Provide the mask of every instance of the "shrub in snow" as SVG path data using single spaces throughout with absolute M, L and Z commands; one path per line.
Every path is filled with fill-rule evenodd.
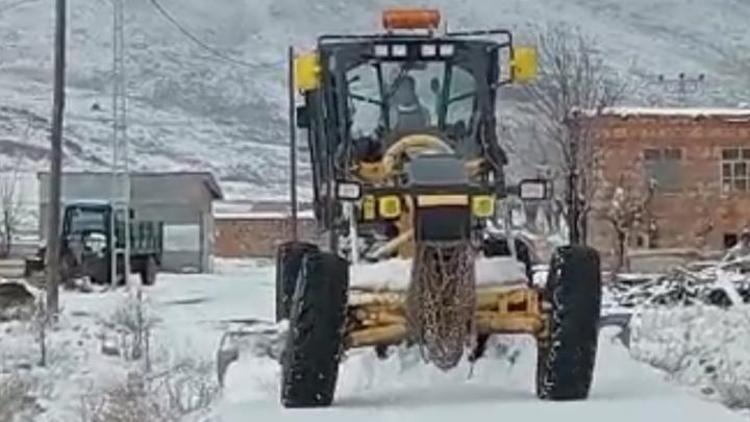
M 700 387 L 703 392 L 713 395 L 727 405 L 734 408 L 750 408 L 750 306 L 744 305 L 726 309 L 698 305 L 689 307 L 666 309 L 644 309 L 634 314 L 632 321 L 631 353 L 635 358 L 664 370 L 681 382 Z
M 184 420 L 187 416 L 197 416 L 207 412 L 217 397 L 219 389 L 213 377 L 213 364 L 195 359 L 185 359 L 169 369 L 157 374 L 134 372 L 129 373 L 125 380 L 99 391 L 94 391 L 81 398 L 80 415 L 82 422 L 175 422 Z
M 109 354 L 117 354 L 128 360 L 138 360 L 145 358 L 148 365 L 150 362 L 150 335 L 154 327 L 159 321 L 152 311 L 147 301 L 143 298 L 142 291 L 138 290 L 135 294 L 131 295 L 116 308 L 104 325 L 118 332 L 117 343 L 113 343 L 111 338 L 103 338 L 102 353 Z
M 33 383 L 27 379 L 17 374 L 0 376 L 0 421 L 14 422 L 19 417 L 27 415 L 35 409 L 36 402 L 33 395 Z

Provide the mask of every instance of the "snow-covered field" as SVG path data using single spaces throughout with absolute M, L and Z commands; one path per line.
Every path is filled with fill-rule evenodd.
M 372 350 L 351 351 L 342 367 L 337 397 L 333 408 L 313 411 L 283 410 L 279 404 L 279 364 L 271 358 L 245 352 L 229 368 L 224 389 L 216 398 L 209 413 L 199 413 L 185 420 L 218 421 L 274 421 L 289 420 L 330 421 L 359 419 L 363 421 L 478 420 L 490 417 L 522 419 L 526 421 L 638 421 L 643 420 L 716 421 L 741 421 L 744 417 L 713 400 L 700 382 L 679 383 L 688 379 L 671 378 L 644 362 L 669 370 L 663 362 L 673 355 L 664 348 L 685 345 L 695 351 L 699 344 L 724 344 L 735 360 L 748 366 L 747 344 L 736 337 L 741 320 L 718 311 L 704 311 L 697 320 L 673 312 L 656 319 L 642 314 L 632 349 L 639 363 L 615 337 L 619 329 L 603 328 L 593 389 L 589 401 L 572 403 L 550 403 L 537 401 L 532 390 L 536 355 L 530 338 L 496 338 L 484 359 L 471 368 L 467 363 L 446 374 L 420 363 L 414 351 L 394 350 L 385 361 L 378 360 Z M 81 421 L 82 405 L 110 385 L 122 385 L 129 371 L 143 371 L 143 362 L 129 362 L 107 353 L 103 349 L 126 349 L 112 324 L 118 311 L 128 299 L 128 292 L 62 293 L 63 316 L 58 328 L 48 334 L 48 368 L 35 367 L 40 352 L 28 324 L 17 322 L 0 324 L 0 364 L 4 372 L 31 373 L 36 380 L 40 408 L 45 410 L 31 420 L 46 422 Z M 273 268 L 264 261 L 221 261 L 214 275 L 162 275 L 157 285 L 146 290 L 144 319 L 156 321 L 151 337 L 151 375 L 175 368 L 188 359 L 209 364 L 194 375 L 202 377 L 202 386 L 214 385 L 216 377 L 214 362 L 223 332 L 242 321 L 270 321 L 273 313 Z M 715 356 L 708 346 L 693 358 Z M 684 340 L 685 332 L 692 333 L 694 340 L 687 345 Z M 707 337 L 702 334 L 713 331 L 725 334 Z

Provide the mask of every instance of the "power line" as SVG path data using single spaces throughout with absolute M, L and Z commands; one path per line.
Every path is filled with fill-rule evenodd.
M 173 25 L 186 37 L 205 50 L 211 53 L 218 58 L 242 66 L 254 68 L 258 68 L 258 65 L 233 58 L 221 51 L 207 44 L 192 33 L 170 13 L 156 0 L 150 0 L 151 3 L 160 14 Z
M 24 5 L 30 3 L 38 1 L 36 0 L 18 0 L 16 1 L 0 4 L 0 13 L 3 13 Z

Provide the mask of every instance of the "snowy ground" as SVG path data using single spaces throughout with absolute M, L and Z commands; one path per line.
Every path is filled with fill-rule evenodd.
M 284 410 L 279 407 L 276 381 L 278 369 L 271 364 L 251 359 L 236 367 L 236 385 L 228 384 L 230 390 L 220 408 L 223 421 L 244 421 L 251 415 L 255 420 L 362 421 L 425 421 L 484 420 L 491 415 L 528 421 L 639 421 L 643 420 L 716 421 L 738 421 L 742 418 L 719 405 L 707 402 L 688 392 L 669 384 L 654 370 L 631 359 L 625 349 L 611 339 L 612 331 L 605 331 L 600 343 L 599 360 L 590 401 L 574 403 L 547 403 L 538 401 L 533 394 L 534 354 L 531 343 L 526 341 L 512 342 L 511 347 L 519 353 L 513 364 L 505 354 L 480 361 L 474 369 L 474 377 L 468 378 L 469 368 L 463 365 L 447 375 L 394 355 L 385 362 L 379 362 L 369 353 L 358 353 L 343 364 L 337 400 L 333 409 L 309 411 Z
M 486 357 L 473 368 L 463 365 L 447 374 L 421 364 L 413 352 L 394 350 L 387 360 L 379 361 L 369 349 L 349 353 L 342 367 L 337 397 L 333 408 L 313 411 L 283 410 L 279 404 L 278 382 L 279 368 L 275 360 L 245 354 L 229 368 L 225 389 L 215 404 L 211 415 L 198 420 L 225 421 L 337 420 L 392 421 L 483 419 L 490 415 L 533 421 L 565 420 L 588 421 L 637 421 L 641 420 L 724 421 L 745 420 L 740 414 L 706 398 L 693 388 L 680 387 L 658 371 L 633 359 L 627 350 L 615 339 L 616 329 L 609 328 L 602 331 L 597 369 L 590 400 L 576 403 L 540 403 L 533 394 L 535 355 L 532 341 L 522 338 L 497 338 Z M 152 355 L 156 372 L 185 357 L 213 362 L 223 331 L 243 319 L 270 320 L 273 312 L 273 269 L 265 262 L 225 262 L 218 264 L 218 273 L 213 275 L 162 275 L 156 286 L 147 290 L 148 310 L 159 319 L 153 335 Z M 42 382 L 40 405 L 48 411 L 32 419 L 42 422 L 80 421 L 80 399 L 108 382 L 120 382 L 127 372 L 140 365 L 100 353 L 108 332 L 106 321 L 128 296 L 124 291 L 104 293 L 63 293 L 64 314 L 59 329 L 50 334 L 50 368 L 30 371 Z M 0 325 L 0 362 L 6 370 L 33 365 L 39 353 L 28 328 L 19 322 Z M 659 354 L 658 345 L 643 343 L 643 349 Z

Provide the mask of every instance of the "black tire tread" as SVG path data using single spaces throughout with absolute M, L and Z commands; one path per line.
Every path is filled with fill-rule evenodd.
M 548 400 L 582 400 L 588 397 L 593 378 L 598 342 L 598 332 L 601 304 L 601 276 L 599 255 L 594 249 L 583 246 L 568 246 L 559 249 L 553 257 L 546 289 L 546 297 L 552 304 L 550 334 L 549 342 L 540 344 L 538 360 L 536 385 L 538 398 Z
M 303 258 L 307 254 L 318 250 L 317 246 L 309 243 L 299 242 L 288 242 L 278 246 L 276 257 L 275 312 L 276 322 L 289 318 L 289 312 L 291 305 L 292 297 L 294 293 Z
M 347 262 L 335 255 L 322 252 L 312 252 L 304 256 L 290 311 L 289 324 L 289 332 L 286 345 L 282 358 L 282 379 L 281 402 L 286 407 L 321 407 L 328 406 L 333 402 L 342 347 L 349 276 Z

